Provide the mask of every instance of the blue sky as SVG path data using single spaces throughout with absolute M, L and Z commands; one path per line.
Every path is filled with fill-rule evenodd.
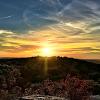
M 56 51 L 58 51 L 60 56 L 68 56 L 77 57 L 77 56 L 81 58 L 95 58 L 99 59 L 100 57 L 100 1 L 98 0 L 0 0 L 0 48 L 2 53 L 1 57 L 9 56 L 16 57 L 16 55 L 23 56 L 25 55 L 20 52 L 31 52 L 28 54 L 24 56 L 30 56 L 35 54 L 39 55 L 39 53 L 38 49 L 42 48 L 41 41 L 43 41 L 43 43 L 42 44 L 46 42 Z M 37 49 L 38 53 L 34 53 Z M 60 45 L 59 47 L 58 49 L 58 45 Z M 72 51 L 71 53 L 68 51 Z M 25 41 L 25 43 L 22 42 Z M 18 51 L 19 49 L 20 53 Z M 54 47 L 56 46 L 57 48 Z
M 52 20 L 47 19 L 49 20 L 44 19 L 44 16 L 45 17 L 49 16 L 50 17 L 49 15 L 53 10 L 55 14 L 56 9 L 58 10 L 57 12 L 61 10 L 63 8 L 56 2 L 60 0 L 56 0 L 52 1 L 56 4 L 52 5 L 53 3 L 49 0 L 15 0 L 17 1 L 13 0 L 0 0 L 0 27 L 1 29 L 5 29 L 17 32 L 21 32 L 26 31 L 32 29 L 27 25 L 29 24 L 33 27 L 31 28 L 36 28 L 40 27 L 44 25 L 52 24 L 53 22 L 57 22 Z M 67 5 L 72 0 L 61 0 L 62 5 Z M 30 20 L 33 19 L 33 22 Z M 38 17 L 35 15 L 39 15 Z M 41 18 L 39 17 L 43 17 L 43 18 Z M 26 18 L 27 20 L 24 19 Z

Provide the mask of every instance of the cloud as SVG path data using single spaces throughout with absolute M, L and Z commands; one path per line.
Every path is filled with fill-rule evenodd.
M 48 45 L 56 50 L 57 50 L 58 54 L 60 55 L 64 54 L 65 55 L 69 53 L 76 54 L 86 54 L 92 55 L 92 53 L 96 55 L 97 52 L 97 55 L 99 51 L 100 41 L 99 37 L 100 37 L 99 30 L 100 32 L 100 4 L 99 0 L 33 0 L 30 2 L 25 2 L 24 7 L 22 1 L 15 3 L 14 3 L 16 11 L 16 14 L 8 14 L 4 17 L 1 16 L 0 23 L 0 49 L 3 53 L 3 51 L 15 53 L 22 52 L 29 52 L 30 55 L 37 50 L 43 47 Z M 13 12 L 9 6 L 9 11 Z M 14 15 L 13 17 L 9 16 L 7 15 Z M 21 6 L 22 6 L 20 10 L 20 7 L 19 9 L 17 8 Z M 10 4 L 8 4 L 7 9 L 9 5 Z
M 85 1 L 88 3 L 84 3 L 84 1 L 82 0 L 73 0 L 70 2 L 68 2 L 64 5 L 65 0 L 55 0 L 49 1 L 51 0 L 45 0 L 47 1 L 42 0 L 40 4 L 38 0 L 36 3 L 36 5 L 32 4 L 34 5 L 32 6 L 24 12 L 24 15 L 25 23 L 30 26 L 28 27 L 33 27 L 33 29 L 37 29 L 46 27 L 47 28 L 51 28 L 51 29 L 59 32 L 60 31 L 66 34 L 67 35 L 77 35 L 82 33 L 86 33 L 87 34 L 90 28 L 88 30 L 88 27 L 92 24 L 97 22 L 98 19 L 99 21 L 100 14 L 98 10 L 99 8 L 99 6 L 97 2 L 90 0 Z M 30 20 L 34 19 L 33 20 L 33 21 Z
M 6 30 L 0 30 L 0 35 L 3 34 L 7 34 L 5 35 L 9 34 L 7 35 L 12 34 L 13 34 L 13 32 Z
M 11 18 L 13 16 L 8 16 L 4 17 L 1 17 L 0 20 L 5 19 Z

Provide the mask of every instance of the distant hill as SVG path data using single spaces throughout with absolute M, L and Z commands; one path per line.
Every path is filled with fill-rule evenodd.
M 17 84 L 19 84 L 24 88 L 23 86 L 27 87 L 30 82 L 31 83 L 35 83 L 40 82 L 46 79 L 46 78 L 50 78 L 52 80 L 57 80 L 65 78 L 67 74 L 71 74 L 71 75 L 80 77 L 80 79 L 93 80 L 94 80 L 94 88 L 93 93 L 96 94 L 100 94 L 100 64 L 97 64 L 90 61 L 83 60 L 71 58 L 65 57 L 31 57 L 27 58 L 10 58 L 0 59 L 0 77 L 3 78 L 7 78 L 9 82 L 9 78 L 6 77 L 10 77 L 8 73 L 8 76 L 7 73 L 11 72 L 12 75 L 12 70 L 14 70 L 13 76 L 14 74 L 17 78 Z M 26 84 L 27 82 L 28 84 Z M 11 77 L 12 79 L 12 76 Z
M 66 76 L 67 73 L 79 74 L 82 78 L 88 79 L 99 80 L 100 78 L 100 64 L 92 63 L 91 61 L 87 61 L 78 59 L 63 57 L 31 57 L 29 58 L 15 58 L 7 59 L 9 58 L 5 59 L 0 59 L 0 64 L 2 65 L 4 64 L 19 68 L 20 69 L 22 74 L 25 79 L 26 77 L 26 80 L 33 81 L 43 80 L 44 78 L 49 77 L 52 79 L 58 79 L 63 77 Z
M 100 59 L 96 59 L 92 60 L 94 59 L 90 59 L 86 61 L 91 62 L 98 64 L 100 64 Z

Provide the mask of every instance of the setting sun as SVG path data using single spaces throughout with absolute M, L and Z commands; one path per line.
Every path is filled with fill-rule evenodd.
M 49 56 L 47 57 L 52 56 L 52 49 L 47 47 L 46 48 L 42 48 L 41 55 L 44 56 Z

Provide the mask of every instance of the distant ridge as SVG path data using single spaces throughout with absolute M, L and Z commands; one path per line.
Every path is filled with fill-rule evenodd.
M 88 59 L 90 60 L 86 60 L 86 61 L 98 64 L 100 64 L 100 59 L 96 59 L 92 60 L 94 59 Z
M 24 74 L 29 71 L 29 74 L 32 73 L 33 77 L 36 79 L 40 78 L 40 80 L 42 75 L 43 77 L 44 71 L 43 71 L 45 64 L 45 59 L 47 59 L 47 69 L 48 67 L 47 71 L 49 72 L 47 72 L 50 77 L 53 78 L 55 77 L 56 78 L 64 77 L 66 74 L 67 73 L 76 73 L 81 75 L 82 77 L 92 79 L 96 79 L 100 78 L 100 64 L 95 63 L 91 61 L 78 59 L 65 57 L 43 57 L 37 56 L 35 57 L 19 58 L 12 58 L 0 59 L 0 63 L 1 65 L 4 64 L 10 65 L 14 67 L 19 67 L 22 71 L 25 70 L 25 73 L 22 74 Z M 60 74 L 61 73 L 63 74 Z

